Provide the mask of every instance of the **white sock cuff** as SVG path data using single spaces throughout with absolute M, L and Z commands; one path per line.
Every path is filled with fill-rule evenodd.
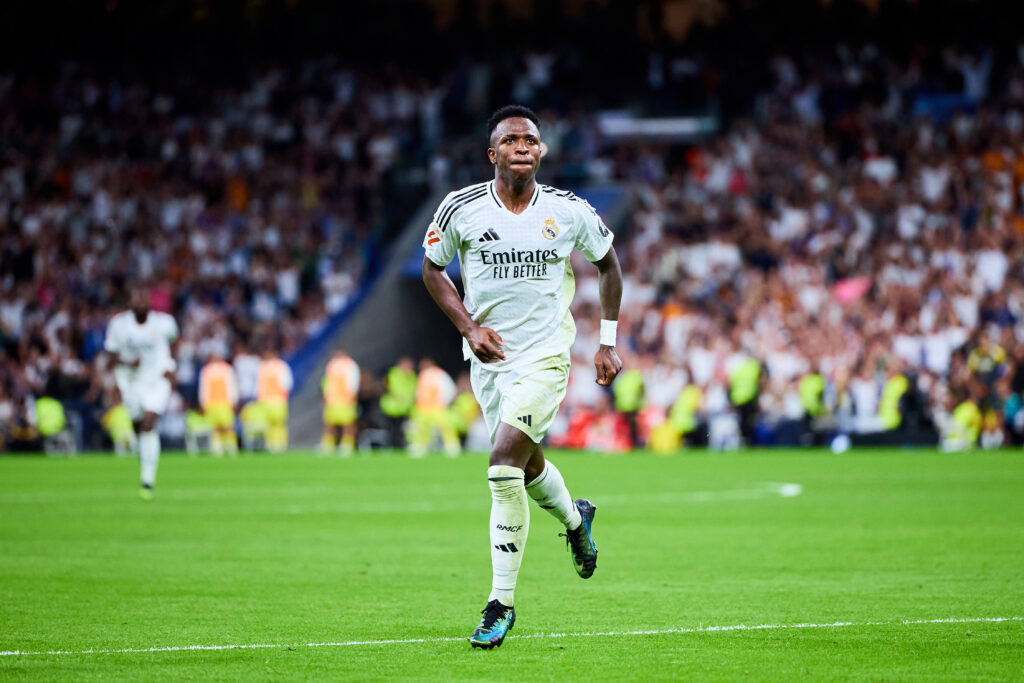
M 488 469 L 488 480 L 491 482 L 498 482 L 509 481 L 517 479 L 521 482 L 525 480 L 525 474 L 524 470 L 510 466 L 490 466 Z
M 548 477 L 550 471 L 556 468 L 546 459 L 544 468 L 540 474 L 525 486 L 528 488 L 536 487 L 544 483 Z

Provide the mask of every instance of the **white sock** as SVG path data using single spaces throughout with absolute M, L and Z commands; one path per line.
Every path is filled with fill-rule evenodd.
M 151 487 L 155 484 L 156 475 L 160 452 L 160 442 L 159 435 L 155 430 L 141 433 L 138 438 L 140 463 L 140 473 L 141 484 Z
M 492 589 L 488 601 L 497 599 L 506 606 L 513 606 L 514 592 L 529 530 L 529 505 L 524 483 L 524 470 L 509 466 L 492 466 L 487 469 L 492 498 L 492 506 L 490 518 L 490 532 L 492 567 Z
M 562 476 L 559 471 L 550 461 L 546 461 L 545 467 L 541 474 L 526 486 L 527 492 L 542 508 L 547 510 L 562 523 L 565 528 L 571 530 L 578 528 L 582 521 L 581 517 L 566 487 Z

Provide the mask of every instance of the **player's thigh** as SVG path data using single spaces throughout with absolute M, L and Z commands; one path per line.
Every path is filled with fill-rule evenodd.
M 142 398 L 142 393 L 143 387 L 134 382 L 122 382 L 118 381 L 118 388 L 121 396 L 121 400 L 132 422 L 137 425 L 141 420 L 143 415 Z
M 143 386 L 140 387 L 139 399 L 142 410 L 147 413 L 153 413 L 159 416 L 165 413 L 171 396 L 171 386 L 169 381 L 163 378 L 144 383 L 135 383 Z
M 569 371 L 569 359 L 561 356 L 539 361 L 528 366 L 521 371 L 510 375 L 501 394 L 500 421 L 526 433 L 534 443 L 539 444 L 547 433 L 554 421 L 559 407 L 566 393 Z
M 344 427 L 353 424 L 356 418 L 357 408 L 355 404 L 348 405 L 344 404 L 328 404 L 324 406 L 323 416 L 325 424 L 332 427 Z
M 501 396 L 499 382 L 503 374 L 486 368 L 485 364 L 473 359 L 471 367 L 471 385 L 489 434 L 492 444 L 494 443 L 497 429 L 501 421 L 500 413 L 501 405 Z
M 286 401 L 269 401 L 265 403 L 266 418 L 268 423 L 272 426 L 284 425 L 288 417 L 288 405 Z
M 208 406 L 205 410 L 205 416 L 213 429 L 226 429 L 233 428 L 234 424 L 234 414 L 232 408 L 229 404 L 215 404 Z

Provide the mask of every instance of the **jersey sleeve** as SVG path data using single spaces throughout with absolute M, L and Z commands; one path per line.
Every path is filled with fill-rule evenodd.
M 113 318 L 107 326 L 104 342 L 104 350 L 110 353 L 119 353 L 121 350 L 121 340 L 119 332 L 118 318 Z
M 350 384 L 349 388 L 353 396 L 354 395 L 358 395 L 360 383 L 360 368 L 353 360 L 352 365 L 352 371 L 350 377 Z
M 456 216 L 448 215 L 452 210 L 452 204 L 454 193 L 450 193 L 441 204 L 436 212 L 424 238 L 423 245 L 427 257 L 437 266 L 447 266 L 454 258 L 458 252 L 460 241 Z
M 166 314 L 165 317 L 165 332 L 168 342 L 173 342 L 179 337 L 179 329 L 176 320 L 172 315 Z
M 575 240 L 575 246 L 589 261 L 594 262 L 598 261 L 608 253 L 613 241 L 613 234 L 605 225 L 601 218 L 591 205 L 581 198 L 577 198 L 578 204 L 576 221 L 577 225 Z

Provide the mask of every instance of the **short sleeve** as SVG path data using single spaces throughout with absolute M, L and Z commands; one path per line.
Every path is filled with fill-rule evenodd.
M 104 350 L 110 353 L 118 353 L 120 350 L 120 338 L 117 332 L 118 332 L 117 318 L 113 318 L 107 327 L 104 342 Z
M 435 264 L 442 267 L 447 266 L 457 254 L 460 243 L 456 217 L 452 215 L 453 211 L 451 204 L 454 197 L 454 193 L 448 195 L 438 208 L 424 238 L 423 245 L 427 257 Z
M 613 234 L 605 225 L 603 221 L 594 209 L 584 200 L 578 199 L 579 203 L 577 219 L 577 230 L 575 240 L 575 246 L 589 261 L 594 262 L 598 261 L 608 253 L 613 241 Z
M 179 335 L 179 331 L 177 323 L 173 316 L 167 314 L 166 319 L 166 335 L 169 342 L 175 341 Z

